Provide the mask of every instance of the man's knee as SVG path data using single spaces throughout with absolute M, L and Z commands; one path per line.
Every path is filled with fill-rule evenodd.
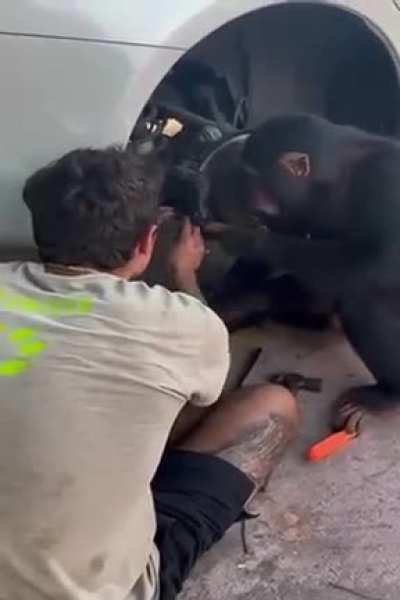
M 282 386 L 273 384 L 262 384 L 254 387 L 252 393 L 252 401 L 256 410 L 263 414 L 280 416 L 290 423 L 293 427 L 297 429 L 300 418 L 300 413 L 297 400 L 293 394 L 286 388 Z

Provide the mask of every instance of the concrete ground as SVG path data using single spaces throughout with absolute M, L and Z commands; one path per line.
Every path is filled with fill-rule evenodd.
M 289 370 L 323 378 L 323 394 L 301 393 L 300 400 L 304 413 L 300 434 L 271 480 L 267 491 L 258 497 L 257 508 L 261 517 L 248 524 L 247 532 L 250 553 L 245 555 L 242 549 L 238 525 L 234 527 L 221 542 L 200 560 L 182 595 L 182 600 L 350 600 L 360 598 L 366 600 L 398 600 L 400 592 L 399 548 L 400 538 L 399 502 L 400 498 L 400 441 L 399 434 L 400 418 L 370 422 L 360 437 L 342 453 L 322 463 L 310 464 L 303 459 L 306 447 L 328 434 L 329 405 L 338 393 L 349 386 L 369 382 L 370 376 L 339 332 L 315 333 L 269 325 L 262 330 L 248 330 L 233 339 L 233 353 L 237 363 L 252 348 L 262 345 L 265 351 L 249 379 L 253 382 L 265 380 L 268 373 Z

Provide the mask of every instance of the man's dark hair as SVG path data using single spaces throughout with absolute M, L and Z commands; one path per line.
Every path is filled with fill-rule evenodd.
M 131 151 L 113 147 L 102 150 L 81 149 L 70 152 L 55 162 L 41 169 L 29 178 L 24 187 L 23 198 L 31 213 L 35 240 L 41 261 L 67 265 L 80 265 L 103 269 L 113 269 L 123 266 L 130 259 L 132 251 L 142 234 L 156 221 L 162 183 L 161 170 L 155 160 L 134 155 Z

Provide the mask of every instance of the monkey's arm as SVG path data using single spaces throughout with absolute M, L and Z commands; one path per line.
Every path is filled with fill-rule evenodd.
M 214 232 L 226 250 L 237 253 L 250 259 L 254 258 L 258 262 L 265 262 L 266 266 L 285 271 L 292 274 L 308 286 L 319 290 L 323 289 L 330 293 L 340 290 L 354 275 L 356 261 L 360 261 L 356 248 L 349 244 L 338 240 L 330 240 L 308 239 L 292 236 L 273 233 L 263 228 L 255 229 L 246 229 L 216 224 L 210 226 L 209 231 Z
M 355 264 L 359 261 L 355 248 L 349 244 L 338 240 L 315 240 L 266 232 L 262 235 L 257 233 L 251 254 L 259 258 L 263 257 L 266 263 L 276 268 L 284 270 L 292 274 L 309 287 L 319 290 L 323 289 L 331 293 L 339 291 L 347 284 L 356 271 Z

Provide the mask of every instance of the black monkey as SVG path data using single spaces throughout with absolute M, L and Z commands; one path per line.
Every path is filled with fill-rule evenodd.
M 308 115 L 289 115 L 271 119 L 252 133 L 243 150 L 243 163 L 253 182 L 253 192 L 245 200 L 247 209 L 261 214 L 266 227 L 248 229 L 218 224 L 209 227 L 226 247 L 241 248 L 241 254 L 290 273 L 311 290 L 331 295 L 349 340 L 376 379 L 376 385 L 351 389 L 341 397 L 335 414 L 335 425 L 356 428 L 364 412 L 377 413 L 400 407 L 400 144 L 395 140 L 371 135 L 352 127 L 335 125 L 319 117 Z

